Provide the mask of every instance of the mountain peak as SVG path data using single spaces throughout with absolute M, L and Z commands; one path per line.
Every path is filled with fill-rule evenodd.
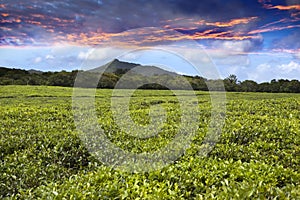
M 116 59 L 112 59 L 114 60 L 110 62 L 112 63 L 119 62 L 121 62 L 121 61 L 115 58 Z
M 150 76 L 157 74 L 158 75 L 166 74 L 171 75 L 177 75 L 177 74 L 173 72 L 167 71 L 158 67 L 152 66 L 143 66 L 139 64 L 122 61 L 118 60 L 119 59 L 115 59 L 105 65 L 91 70 L 89 71 L 98 72 L 103 72 L 112 73 L 123 74 L 131 70 L 138 74 L 146 74 Z M 139 68 L 135 68 L 140 65 L 143 69 Z

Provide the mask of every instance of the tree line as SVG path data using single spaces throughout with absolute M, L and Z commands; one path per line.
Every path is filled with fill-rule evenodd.
M 56 86 L 73 87 L 78 72 L 84 73 L 84 77 L 76 80 L 76 81 L 80 86 L 85 87 L 110 88 L 114 88 L 119 80 L 126 71 L 111 73 L 103 73 L 99 81 L 100 73 L 94 72 L 85 72 L 76 70 L 69 72 L 65 71 L 55 72 L 44 72 L 29 70 L 14 69 L 4 68 L 0 68 L 0 85 L 41 85 Z M 239 81 L 236 75 L 229 75 L 228 77 L 222 80 L 209 80 L 205 78 L 197 76 L 184 76 L 188 81 L 194 90 L 200 90 L 204 91 L 213 90 L 222 90 L 222 83 L 223 83 L 226 91 L 241 92 L 257 92 L 290 93 L 300 93 L 300 84 L 299 80 L 294 80 L 280 79 L 278 80 L 274 79 L 269 82 L 258 83 L 252 80 Z M 134 88 L 146 79 L 150 82 L 167 82 L 174 89 L 186 89 L 181 80 L 182 76 L 180 74 L 176 77 L 166 74 L 156 75 L 147 77 L 140 74 L 129 76 L 128 84 L 118 87 L 125 88 Z M 157 84 L 146 84 L 139 88 L 143 89 L 167 89 L 162 85 Z M 94 84 L 96 80 L 97 85 Z
M 236 75 L 231 75 L 225 79 L 224 80 L 224 84 L 226 91 L 248 92 L 262 92 L 283 93 L 300 93 L 300 84 L 299 80 L 276 79 L 271 80 L 270 82 L 256 83 L 255 81 L 251 80 L 238 81 Z

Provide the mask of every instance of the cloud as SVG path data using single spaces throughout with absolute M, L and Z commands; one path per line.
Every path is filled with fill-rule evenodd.
M 277 53 L 282 53 L 287 54 L 291 56 L 295 59 L 298 60 L 296 59 L 300 59 L 300 48 L 298 49 L 289 49 L 280 48 L 276 49 L 272 49 L 272 52 Z
M 34 63 L 39 63 L 43 60 L 42 59 L 41 57 L 37 57 L 34 59 Z
M 300 39 L 300 32 L 298 31 L 294 31 L 296 32 L 293 32 L 287 36 L 286 37 L 274 40 L 272 44 L 274 44 L 271 46 L 275 49 L 300 49 L 300 42 L 299 37 Z
M 50 60 L 56 58 L 52 55 L 48 55 L 50 54 L 46 55 L 45 59 L 46 58 L 48 60 Z
M 300 50 L 299 48 L 298 53 L 297 51 L 294 55 L 294 57 L 300 60 Z
M 270 64 L 264 63 L 259 65 L 254 69 L 250 70 L 249 69 L 247 73 L 246 71 L 247 77 L 247 79 L 259 81 L 258 82 L 270 81 L 271 78 L 273 78 L 274 71 L 271 66 Z
M 291 79 L 289 80 L 295 79 L 299 79 L 300 75 L 300 63 L 293 61 L 288 62 L 290 63 L 280 64 L 280 65 L 272 63 L 264 63 L 257 66 L 257 67 L 253 69 L 247 68 L 249 69 L 244 69 L 246 76 L 246 78 L 251 80 L 255 80 L 259 82 L 267 82 L 273 79 Z
M 249 17 L 247 18 L 233 19 L 227 22 L 215 22 L 211 23 L 207 22 L 204 24 L 218 27 L 230 27 L 242 24 L 247 24 L 254 20 L 255 20 L 259 17 Z
M 216 65 L 230 67 L 239 67 L 246 66 L 250 65 L 250 60 L 248 56 L 249 55 L 235 55 L 225 54 L 226 53 L 219 55 L 214 54 L 210 54 L 212 59 L 215 63 Z
M 254 30 L 249 32 L 250 36 L 252 34 L 256 34 L 270 32 L 283 30 L 288 29 L 300 28 L 300 25 L 296 24 L 297 25 L 290 25 L 278 27 L 273 27 L 260 29 Z
M 288 11 L 290 13 L 290 17 L 295 19 L 300 20 L 300 18 L 298 16 L 300 13 L 300 4 L 299 0 L 286 0 L 286 4 L 288 5 L 272 5 L 276 2 L 272 3 L 274 2 L 270 0 L 269 1 L 265 0 L 259 0 L 259 1 L 263 6 L 265 8 L 271 10 L 275 10 L 284 11 L 282 12 Z
M 164 40 L 197 39 L 195 40 L 209 39 L 238 40 L 253 38 L 256 35 L 248 35 L 245 31 L 253 26 L 258 19 L 256 15 L 256 5 L 252 3 L 235 0 L 230 0 L 225 4 L 220 0 L 205 0 L 200 2 L 195 0 L 159 1 L 160 0 L 146 1 L 126 1 L 118 0 L 112 1 L 79 0 L 75 3 L 70 0 L 66 0 L 62 2 L 57 0 L 37 2 L 33 0 L 20 1 L 17 6 L 13 6 L 9 0 L 3 0 L 1 5 L 5 11 L 0 18 L 0 23 L 2 27 L 6 27 L 6 31 L 0 31 L 0 45 L 51 45 L 66 42 L 70 44 L 81 45 L 97 45 L 106 41 L 111 38 L 120 36 L 120 33 L 132 29 L 146 27 L 167 27 L 177 30 L 182 29 L 182 31 L 201 27 L 205 29 L 192 32 L 185 32 L 186 36 L 177 38 L 177 35 L 165 35 L 160 41 L 158 36 L 151 39 L 158 42 Z M 149 36 L 145 36 L 142 40 L 149 44 Z M 176 23 L 172 25 L 172 19 L 177 19 Z
M 271 9 L 286 10 L 300 10 L 300 5 L 286 5 L 288 6 L 281 5 L 278 5 L 274 6 L 270 6 L 266 8 Z
M 141 55 L 137 52 L 132 52 L 134 53 L 130 53 L 122 55 L 121 58 L 125 60 L 137 60 Z
M 81 60 L 84 60 L 88 58 L 91 53 L 91 50 L 89 50 L 85 52 L 81 51 L 78 55 L 77 58 Z
M 299 74 L 300 72 L 300 64 L 293 61 L 289 62 L 291 63 L 279 65 L 278 68 L 281 70 L 283 70 L 282 73 L 289 73 L 294 72 Z
M 217 49 L 232 53 L 233 52 L 238 52 L 242 53 L 247 52 L 256 51 L 261 49 L 263 44 L 263 37 L 261 36 L 258 37 L 250 40 L 232 41 L 223 41 L 217 40 L 212 42 L 211 44 L 211 48 L 216 49 Z
M 84 58 L 90 60 L 94 60 L 98 61 L 102 60 L 111 59 L 111 60 L 116 57 L 117 57 L 126 52 L 126 50 L 125 49 L 121 49 L 113 47 L 101 47 L 94 49 L 90 50 L 84 54 Z M 80 56 L 80 55 L 82 52 L 78 55 Z
M 127 52 L 130 51 L 130 48 L 126 49 L 115 47 L 114 46 L 110 47 L 105 47 L 101 46 L 96 48 L 91 48 L 87 50 L 78 52 L 76 59 L 81 61 L 82 62 L 81 67 L 81 69 L 86 70 L 101 66 L 111 61 L 116 58 L 126 55 Z
M 176 18 L 172 20 L 161 21 L 165 28 L 183 29 L 185 28 L 196 29 L 200 27 L 209 26 L 217 27 L 221 28 L 228 27 L 235 27 L 233 26 L 248 24 L 258 19 L 258 17 L 247 17 L 230 19 L 229 21 L 217 21 L 205 20 L 202 18 L 200 19 L 197 17 L 193 18 Z

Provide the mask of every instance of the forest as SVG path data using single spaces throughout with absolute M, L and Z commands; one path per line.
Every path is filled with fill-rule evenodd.
M 89 81 L 94 80 L 100 75 L 100 72 L 84 71 L 74 70 L 70 72 L 66 71 L 54 72 L 45 72 L 33 70 L 12 69 L 1 67 L 0 70 L 0 85 L 37 85 L 54 86 L 73 87 L 78 72 L 84 73 L 86 77 L 86 81 L 83 85 L 86 87 L 93 87 L 93 84 L 89 83 Z M 236 75 L 231 74 L 227 78 L 220 80 L 212 80 L 197 76 L 189 76 L 183 75 L 187 79 L 194 90 L 208 91 L 207 85 L 216 85 L 216 87 L 211 87 L 210 90 L 216 90 L 214 91 L 222 90 L 219 86 L 221 81 L 224 83 L 225 90 L 231 92 L 261 92 L 284 93 L 300 93 L 300 80 L 274 79 L 269 82 L 258 83 L 252 80 L 239 81 Z M 138 73 L 130 77 L 130 81 L 132 84 L 124 86 L 124 88 L 129 89 L 141 80 L 146 79 L 151 79 L 152 82 L 162 82 L 160 80 L 170 80 L 169 84 L 175 89 L 187 89 L 180 83 L 179 79 L 182 75 L 178 75 L 176 76 L 168 74 L 159 74 L 151 76 L 144 76 Z M 105 88 L 110 89 L 114 88 L 119 79 L 129 70 L 123 70 L 119 69 L 114 72 L 104 72 L 101 77 L 96 88 Z M 156 84 L 148 84 L 141 87 L 141 89 L 166 89 L 164 86 Z

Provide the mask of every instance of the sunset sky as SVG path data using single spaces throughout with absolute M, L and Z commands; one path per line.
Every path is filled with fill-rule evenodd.
M 93 59 L 98 66 L 106 62 L 107 55 L 119 55 L 118 45 L 122 48 L 129 46 L 136 48 L 175 45 L 188 47 L 189 53 L 196 57 L 200 57 L 198 52 L 185 41 L 194 40 L 207 54 L 220 72 L 222 78 L 235 73 L 240 80 L 250 79 L 258 82 L 269 81 L 273 79 L 300 79 L 300 0 L 229 0 L 225 1 L 217 0 L 131 0 L 68 0 L 61 1 L 15 0 L 0 0 L 0 66 L 13 68 L 34 69 L 46 71 L 55 71 L 79 69 L 81 65 L 90 59 L 89 54 L 93 48 L 97 48 L 100 53 L 98 57 Z M 149 51 L 147 56 L 124 56 L 123 60 L 145 64 L 152 59 L 157 59 L 161 54 Z M 163 65 L 175 65 L 176 70 L 182 73 L 191 74 L 195 73 L 183 64 L 181 65 L 166 54 L 164 60 L 173 60 Z M 109 45 L 111 41 L 117 41 L 113 46 Z

